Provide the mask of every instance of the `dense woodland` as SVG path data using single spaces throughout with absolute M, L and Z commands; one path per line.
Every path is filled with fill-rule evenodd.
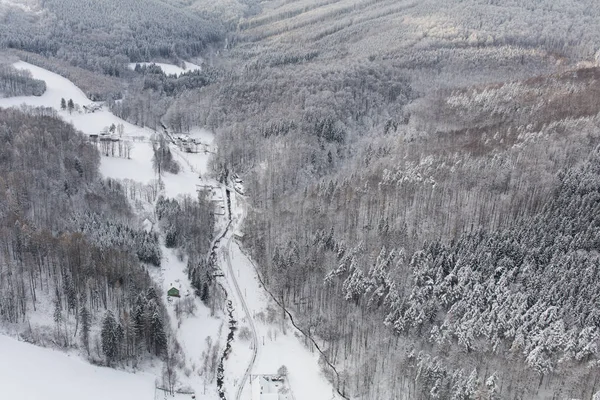
M 188 71 L 180 75 L 167 75 L 157 65 L 141 66 L 136 63 L 134 81 L 129 87 L 126 97 L 118 101 L 109 101 L 109 107 L 114 114 L 131 123 L 156 129 L 160 128 L 162 119 L 167 121 L 170 128 L 177 132 L 188 132 L 192 127 L 197 125 L 188 112 L 189 106 L 182 109 L 178 106 L 173 104 L 175 99 L 186 99 L 189 92 L 195 89 L 200 89 L 218 81 L 219 71 L 206 66 L 203 70 Z
M 137 360 L 149 351 L 160 356 L 166 349 L 166 332 L 163 326 L 163 310 L 147 268 L 155 268 L 160 265 L 160 249 L 157 235 L 140 229 L 119 182 L 101 179 L 98 172 L 99 153 L 84 137 L 49 111 L 32 109 L 22 111 L 0 110 L 2 146 L 0 157 L 1 252 L 3 261 L 0 268 L 0 320 L 16 327 L 28 327 L 22 334 L 34 341 L 51 342 L 58 346 L 83 348 L 92 359 L 113 361 L 118 360 Z M 106 345 L 106 311 L 112 323 L 113 347 Z M 55 330 L 50 332 L 41 328 L 45 322 L 44 314 L 53 316 Z
M 487 390 L 485 383 L 493 377 L 498 397 L 531 398 L 548 390 L 588 398 L 598 389 L 597 374 L 597 277 L 594 210 L 598 189 L 592 183 L 599 135 L 597 111 L 576 107 L 597 88 L 596 74 L 579 72 L 585 83 L 562 75 L 546 79 L 555 89 L 580 85 L 580 90 L 564 92 L 560 103 L 578 110 L 576 119 L 542 112 L 545 98 L 525 127 L 517 124 L 514 108 L 504 113 L 503 123 L 476 127 L 481 104 L 469 116 L 455 98 L 474 103 L 483 97 L 488 106 L 505 97 L 504 86 L 450 93 L 438 110 L 430 110 L 440 98 L 423 99 L 423 112 L 414 106 L 410 124 L 383 124 L 381 133 L 369 137 L 367 144 L 343 165 L 345 170 L 326 176 L 294 193 L 285 173 L 296 176 L 310 168 L 289 168 L 270 153 L 264 163 L 278 163 L 250 185 L 257 211 L 246 225 L 246 244 L 252 248 L 265 276 L 284 302 L 297 311 L 300 319 L 330 346 L 332 360 L 348 368 L 342 384 L 348 394 L 377 398 L 390 389 L 400 398 L 462 398 L 468 379 L 476 392 Z M 473 129 L 455 130 L 443 129 L 448 119 L 432 120 L 429 115 L 462 115 L 473 120 Z M 525 82 L 510 88 L 513 108 L 534 82 Z M 390 373 L 399 362 L 408 367 L 398 372 Z M 423 127 L 439 129 L 428 135 Z M 419 112 L 429 117 L 420 121 Z
M 92 4 L 47 0 L 32 14 L 9 8 L 0 8 L 0 44 L 20 57 L 70 77 L 91 96 L 109 99 L 112 112 L 133 123 L 156 128 L 163 124 L 180 133 L 198 125 L 216 131 L 219 151 L 212 164 L 216 177 L 232 172 L 242 175 L 252 208 L 246 223 L 244 244 L 252 253 L 269 288 L 320 343 L 341 374 L 337 388 L 352 399 L 491 399 L 574 398 L 591 399 L 600 389 L 600 340 L 598 238 L 600 107 L 597 101 L 600 90 L 600 4 L 596 1 L 477 1 L 315 0 L 262 2 L 229 0 L 212 5 L 197 1 L 106 2 Z M 206 220 L 203 199 L 160 199 L 155 203 L 162 237 L 135 231 L 128 223 L 127 206 L 113 217 L 147 245 L 131 248 L 125 239 L 114 245 L 129 249 L 128 259 L 152 265 L 158 243 L 182 248 L 192 261 L 188 270 L 202 299 L 214 292 L 204 257 L 212 224 L 186 225 L 187 214 Z M 153 66 L 127 70 L 127 62 L 179 60 L 203 56 L 203 70 L 169 77 Z M 73 226 L 43 213 L 62 204 L 32 203 L 28 217 L 44 220 L 53 234 Z M 123 295 L 126 279 L 105 296 L 130 312 L 149 292 L 144 285 L 132 298 Z M 117 184 L 104 182 L 91 210 L 101 213 L 107 191 L 116 203 Z M 7 227 L 8 243 L 16 243 L 14 218 Z M 17 303 L 5 315 L 24 318 Z M 77 190 L 70 196 L 87 206 Z M 93 248 L 92 232 L 82 234 Z M 35 29 L 51 21 L 53 29 Z M 107 329 L 116 326 L 107 315 Z M 5 249 L 14 258 L 13 244 Z M 19 285 L 2 286 L 15 291 Z
M 216 297 L 212 295 L 216 290 L 216 283 L 213 278 L 214 266 L 207 262 L 211 241 L 214 235 L 214 217 L 212 204 L 202 196 L 197 199 L 186 196 L 176 199 L 167 199 L 161 196 L 157 201 L 155 207 L 157 217 L 161 226 L 161 230 L 164 234 L 165 246 L 169 248 L 180 248 L 187 257 L 188 274 L 197 294 L 203 302 L 212 307 L 214 312 L 215 302 L 210 300 Z
M 175 341 L 171 339 L 170 324 L 159 291 L 149 273 L 161 266 L 161 246 L 180 249 L 180 257 L 186 258 L 201 299 L 210 305 L 214 286 L 206 259 L 214 229 L 212 205 L 202 198 L 156 199 L 156 191 L 117 181 L 102 179 L 98 171 L 100 157 L 97 148 L 70 125 L 63 123 L 52 110 L 38 109 L 0 110 L 0 135 L 4 144 L 0 152 L 0 253 L 3 261 L 0 265 L 0 322 L 29 340 L 66 348 L 77 347 L 93 361 L 115 365 L 127 364 L 135 366 L 150 355 L 165 359 L 169 367 L 182 361 Z M 155 202 L 160 230 L 143 230 L 140 217 L 133 212 L 130 201 Z
M 464 399 L 579 397 L 589 399 L 599 391 L 597 297 L 598 274 L 594 215 L 598 190 L 593 184 L 599 134 L 597 97 L 599 69 L 576 64 L 582 60 L 594 65 L 598 41 L 550 23 L 556 34 L 538 28 L 568 7 L 570 21 L 587 18 L 596 22 L 599 15 L 593 3 L 586 9 L 529 2 L 496 5 L 444 2 L 437 11 L 425 8 L 433 2 L 405 4 L 362 2 L 358 9 L 345 3 L 307 2 L 304 6 L 280 3 L 241 25 L 230 58 L 245 61 L 243 71 L 202 98 L 198 121 L 217 129 L 220 146 L 214 169 L 243 172 L 255 211 L 246 223 L 245 240 L 270 287 L 296 316 L 327 347 L 330 360 L 342 371 L 338 388 L 351 398 Z
M 0 4 L 0 47 L 15 50 L 20 57 L 28 61 L 38 61 L 49 69 L 69 77 L 92 97 L 106 99 L 120 96 L 125 81 L 103 79 L 111 83 L 108 88 L 98 84 L 104 81 L 100 79 L 95 85 L 90 85 L 91 74 L 85 74 L 85 70 L 106 75 L 110 78 L 125 77 L 132 72 L 127 69 L 127 63 L 162 59 L 178 63 L 181 58 L 188 59 L 209 52 L 212 45 L 223 40 L 224 28 L 222 23 L 208 15 L 203 16 L 180 9 L 160 0 L 150 0 L 142 2 L 136 0 L 114 1 L 103 1 L 46 0 L 38 2 L 32 1 L 26 9 Z

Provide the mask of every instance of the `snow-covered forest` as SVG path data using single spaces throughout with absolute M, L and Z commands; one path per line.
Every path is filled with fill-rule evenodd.
M 600 395 L 600 268 L 598 256 L 600 176 L 600 4 L 596 1 L 480 0 L 322 0 L 278 1 L 229 0 L 215 4 L 201 0 L 97 1 L 27 0 L 20 7 L 0 2 L 0 46 L 3 52 L 65 76 L 124 121 L 156 131 L 188 133 L 199 127 L 215 132 L 217 145 L 209 174 L 225 185 L 233 177 L 242 177 L 249 210 L 238 240 L 255 261 L 266 289 L 323 351 L 323 359 L 336 369 L 324 373 L 340 393 L 350 399 L 598 399 Z M 219 228 L 208 198 L 153 196 L 155 230 L 145 231 L 122 183 L 98 176 L 98 151 L 48 110 L 1 111 L 0 128 L 7 144 L 0 151 L 0 184 L 3 262 L 0 266 L 0 318 L 9 323 L 23 322 L 38 305 L 51 303 L 54 332 L 30 331 L 30 335 L 68 347 L 76 340 L 97 357 L 121 365 L 150 353 L 166 359 L 171 325 L 149 274 L 171 248 L 179 252 L 198 297 L 215 312 L 215 298 L 225 296 L 212 274 L 211 242 Z M 0 63 L 0 96 L 43 95 L 45 83 Z M 154 142 L 155 171 L 175 175 L 182 159 L 164 143 Z M 187 60 L 201 67 L 169 75 L 152 61 L 185 67 Z M 102 329 L 120 340 L 113 353 L 103 351 Z M 287 313 L 272 316 L 282 325 Z
M 493 4 L 433 1 L 416 3 L 338 2 L 272 3 L 260 16 L 244 20 L 237 31 L 231 57 L 245 62 L 238 78 L 216 88 L 200 120 L 215 126 L 221 143 L 217 167 L 245 173 L 255 209 L 246 225 L 244 243 L 251 248 L 271 287 L 327 347 L 330 359 L 343 370 L 340 386 L 349 398 L 591 398 L 599 389 L 598 281 L 594 223 L 596 147 L 599 143 L 597 95 L 598 85 L 597 53 L 600 42 L 580 21 L 599 27 L 597 4 L 528 2 Z
M 163 312 L 148 272 L 140 263 L 146 263 L 151 269 L 160 263 L 160 249 L 156 235 L 137 228 L 131 208 L 120 183 L 99 177 L 99 156 L 96 149 L 86 141 L 85 137 L 60 120 L 51 112 L 1 110 L 2 154 L 1 158 L 2 200 L 2 264 L 0 284 L 0 317 L 3 322 L 27 327 L 20 332 L 32 341 L 53 343 L 62 347 L 81 347 L 94 359 L 134 359 L 147 350 L 159 355 L 166 348 L 166 334 L 163 327 Z M 115 325 L 108 328 L 120 331 L 114 350 L 107 350 L 99 334 L 107 323 Z M 53 319 L 55 330 L 45 330 L 48 316 Z M 103 321 L 106 310 L 114 310 L 109 319 Z
M 20 71 L 16 69 L 9 64 L 7 65 L 0 64 L 0 82 L 2 85 L 0 88 L 0 97 L 9 97 L 27 95 L 32 95 L 39 96 L 43 94 L 46 88 L 45 82 L 38 80 L 32 79 L 30 75 L 25 71 Z

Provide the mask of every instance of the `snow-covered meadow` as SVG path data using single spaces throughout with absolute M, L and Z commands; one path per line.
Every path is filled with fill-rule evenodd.
M 134 70 L 137 65 L 144 66 L 155 65 L 161 68 L 164 73 L 168 75 L 179 75 L 183 73 L 192 71 L 201 70 L 201 66 L 195 64 L 190 62 L 183 61 L 185 68 L 172 64 L 155 62 L 151 62 L 129 63 L 128 66 L 129 69 Z

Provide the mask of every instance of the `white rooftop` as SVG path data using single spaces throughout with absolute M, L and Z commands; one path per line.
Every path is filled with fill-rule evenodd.
M 283 400 L 288 398 L 283 394 L 282 390 L 285 384 L 283 379 L 277 375 L 254 375 L 251 377 L 252 385 L 252 400 Z

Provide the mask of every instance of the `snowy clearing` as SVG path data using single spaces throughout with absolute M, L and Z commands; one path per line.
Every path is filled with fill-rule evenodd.
M 154 376 L 146 373 L 139 373 L 135 374 L 116 370 L 109 368 L 94 366 L 75 356 L 71 356 L 62 352 L 39 347 L 0 335 L 0 375 L 2 379 L 2 398 L 17 400 L 34 400 L 38 399 L 57 400 L 104 400 L 108 399 L 115 400 L 154 399 Z
M 127 67 L 131 70 L 134 70 L 137 64 L 144 66 L 155 65 L 161 68 L 164 73 L 168 75 L 179 75 L 183 73 L 192 71 L 201 70 L 201 66 L 185 61 L 184 62 L 185 68 L 172 64 L 155 62 L 151 62 L 129 63 Z

